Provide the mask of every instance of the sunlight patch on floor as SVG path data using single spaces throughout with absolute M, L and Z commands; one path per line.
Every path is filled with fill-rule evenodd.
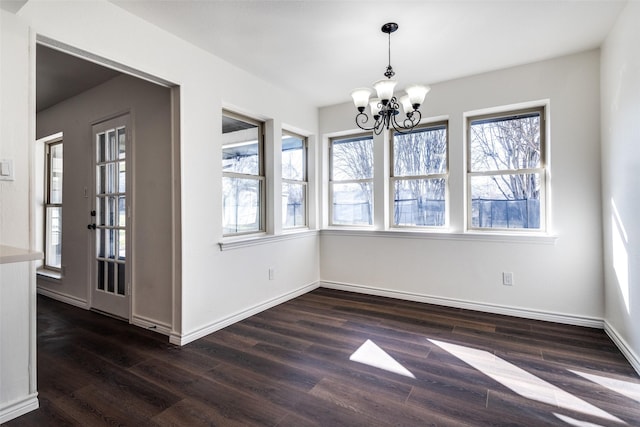
M 364 364 L 394 373 L 415 379 L 415 376 L 408 370 L 382 349 L 371 340 L 367 340 L 348 358 L 352 361 Z
M 609 389 L 617 393 L 625 396 L 640 403 L 640 384 L 615 379 L 593 374 L 590 374 L 573 370 L 569 371 L 586 379 Z
M 625 424 L 622 420 L 579 398 L 496 356 L 486 351 L 430 339 L 429 341 L 523 397 L 543 403 L 601 418 L 610 421 Z
M 600 424 L 596 424 L 580 420 L 575 419 L 568 416 L 556 413 L 552 414 L 565 423 L 571 426 L 582 427 L 604 427 L 604 426 Z

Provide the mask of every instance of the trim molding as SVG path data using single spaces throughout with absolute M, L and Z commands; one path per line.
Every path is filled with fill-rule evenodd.
M 0 424 L 7 422 L 20 416 L 39 408 L 38 392 L 28 395 L 23 398 L 4 404 L 0 409 Z
M 375 230 L 370 228 L 358 229 L 346 227 L 342 228 L 334 225 L 333 227 L 320 230 L 320 236 L 337 236 L 391 238 L 416 239 L 462 241 L 527 244 L 532 244 L 555 245 L 559 237 L 554 235 L 535 232 L 527 233 L 513 233 L 483 232 L 479 231 L 475 232 L 456 232 L 448 230 L 422 229 L 410 230 L 407 228 L 400 228 L 388 230 Z
M 239 312 L 185 334 L 171 333 L 170 338 L 170 343 L 181 346 L 185 345 L 214 332 L 256 314 L 309 292 L 319 287 L 319 282 L 315 282 L 271 299 Z
M 172 330 L 171 326 L 165 323 L 155 321 L 155 320 L 138 315 L 134 314 L 132 317 L 131 324 L 146 329 L 159 333 L 163 335 L 170 336 Z
M 37 293 L 61 302 L 85 309 L 89 310 L 89 305 L 87 300 L 79 298 L 63 293 L 40 287 L 37 287 Z
M 400 291 L 396 291 L 385 289 L 353 284 L 327 281 L 321 281 L 319 286 L 327 288 L 374 295 L 438 305 L 472 310 L 484 312 L 558 323 L 602 329 L 604 327 L 602 319 L 570 315 L 519 308 L 461 300 L 450 298 L 437 297 L 426 295 Z
M 636 354 L 634 352 L 624 339 L 610 323 L 605 320 L 604 323 L 604 329 L 606 333 L 612 340 L 618 348 L 623 354 L 638 374 L 640 375 L 640 357 Z
M 236 237 L 229 237 L 224 239 L 218 243 L 221 251 L 236 249 L 259 245 L 295 239 L 316 236 L 318 235 L 318 230 L 309 229 L 289 231 L 278 235 L 271 235 L 263 234 L 256 236 L 256 235 Z

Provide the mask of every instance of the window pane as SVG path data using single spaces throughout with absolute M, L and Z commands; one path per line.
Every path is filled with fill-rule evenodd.
M 50 146 L 49 178 L 49 204 L 62 204 L 63 174 L 63 144 L 55 144 Z
M 282 194 L 282 203 L 283 225 L 284 228 L 306 226 L 306 186 L 302 184 L 283 183 Z
M 256 140 L 234 145 L 223 147 L 223 172 L 233 172 L 254 175 L 259 175 L 259 149 L 257 140 Z
M 436 127 L 419 129 L 408 134 L 395 134 L 393 143 L 394 169 L 394 176 L 405 176 L 435 174 L 445 173 L 447 168 L 447 135 L 446 125 Z
M 223 177 L 223 233 L 227 234 L 231 233 L 260 231 L 260 219 L 261 184 L 259 179 L 250 179 Z
M 483 119 L 471 121 L 470 130 L 470 172 L 477 172 L 511 170 L 540 167 L 541 149 L 540 140 L 540 113 L 537 112 L 492 119 Z
M 351 138 L 332 141 L 331 159 L 332 171 L 332 180 L 337 181 L 344 180 L 365 179 L 369 179 L 373 178 L 373 138 L 369 136 L 363 137 Z
M 287 135 L 283 135 L 282 140 L 282 178 L 285 179 L 304 181 L 305 179 L 305 163 L 304 140 L 298 137 Z
M 394 181 L 394 225 L 401 226 L 444 226 L 446 217 L 446 206 L 445 199 L 446 183 L 445 179 L 404 179 Z
M 223 115 L 222 123 L 223 135 L 222 164 L 223 168 L 223 172 L 231 172 L 255 175 L 260 175 L 261 171 L 260 164 L 260 153 L 259 140 L 260 136 L 259 127 L 255 124 Z
M 62 246 L 61 242 L 62 232 L 62 207 L 46 207 L 46 243 L 45 253 L 46 257 L 45 262 L 46 266 L 57 268 L 61 268 L 61 252 Z
M 540 229 L 540 187 L 541 183 L 540 174 L 529 174 L 498 175 L 490 176 L 477 176 L 471 177 L 470 185 L 471 189 L 471 202 L 472 228 L 507 228 Z
M 373 225 L 373 200 L 372 183 L 368 182 L 362 183 L 333 183 L 332 187 L 333 191 L 333 213 L 332 224 L 345 225 Z

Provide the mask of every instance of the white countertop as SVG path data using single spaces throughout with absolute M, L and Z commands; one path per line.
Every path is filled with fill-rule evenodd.
M 36 260 L 44 258 L 42 252 L 28 250 L 28 249 L 17 248 L 12 246 L 0 245 L 0 264 L 23 262 Z

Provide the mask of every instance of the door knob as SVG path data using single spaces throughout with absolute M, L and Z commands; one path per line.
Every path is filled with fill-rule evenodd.
M 96 229 L 96 225 L 95 223 L 93 224 L 88 224 L 87 227 L 90 231 L 92 229 L 94 230 Z

